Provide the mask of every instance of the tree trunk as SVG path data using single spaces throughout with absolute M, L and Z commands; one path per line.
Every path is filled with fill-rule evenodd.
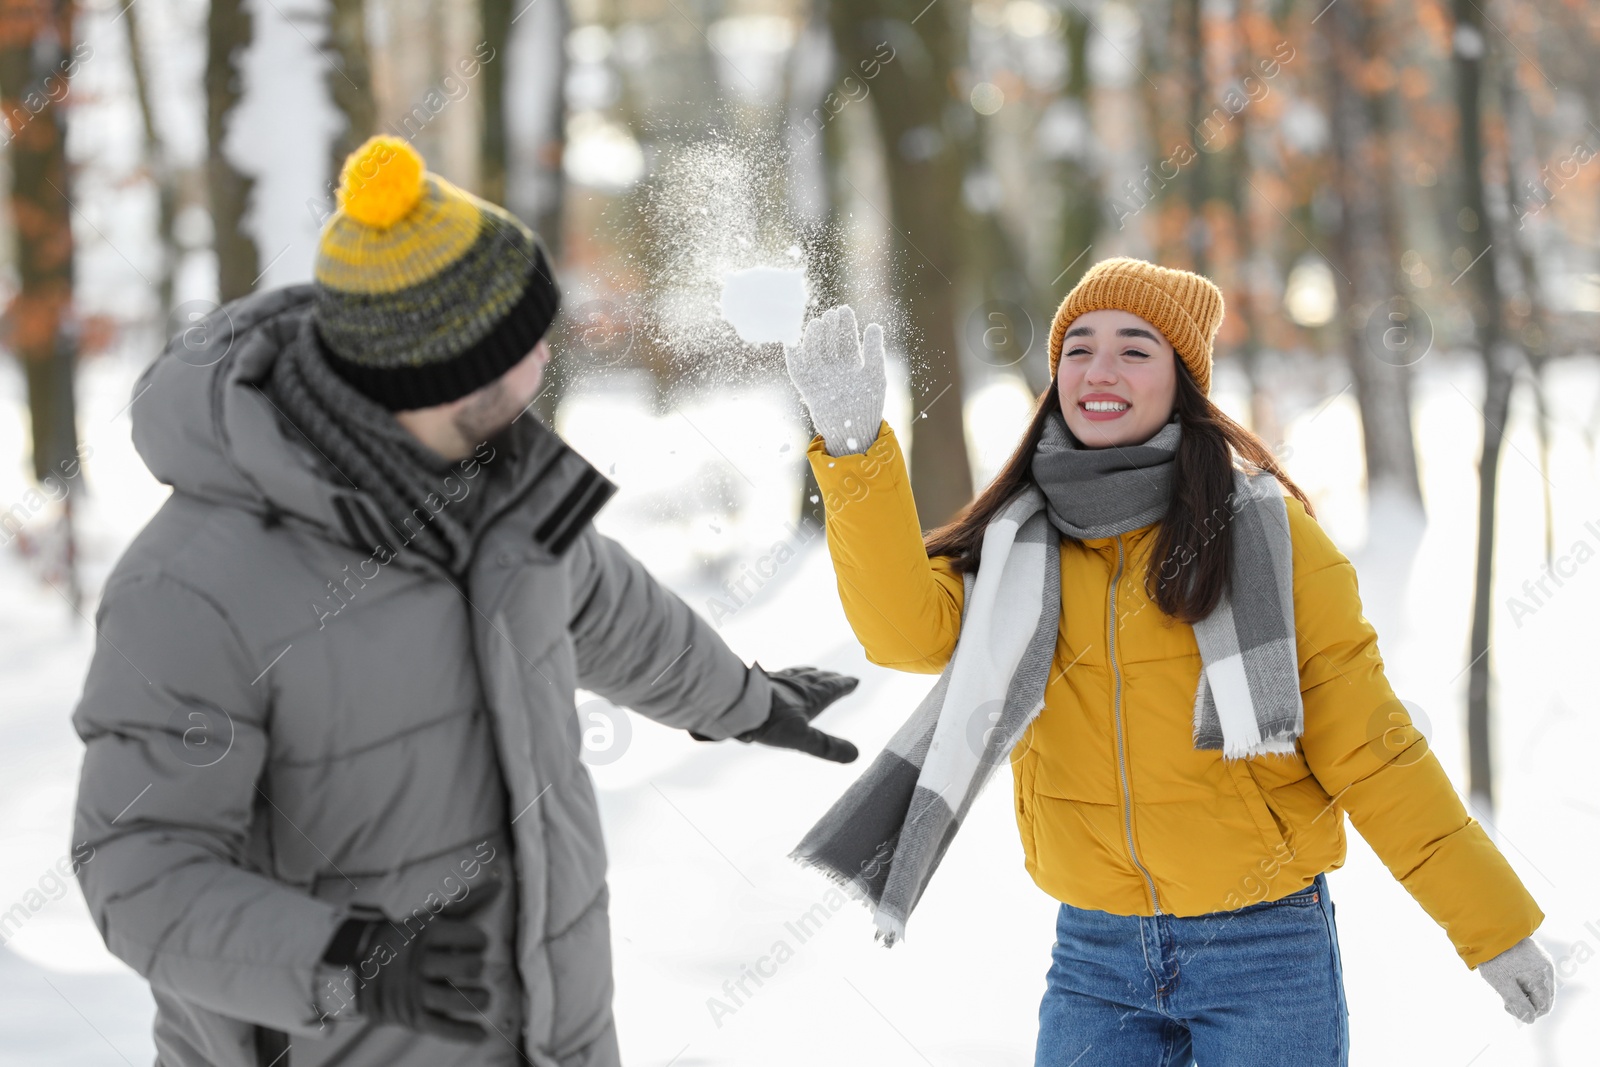
M 1052 294 L 1066 294 L 1098 258 L 1088 252 L 1099 238 L 1102 222 L 1100 179 L 1094 169 L 1092 99 L 1088 52 L 1090 25 L 1087 15 L 1074 5 L 1063 14 L 1062 25 L 1069 70 L 1062 96 L 1055 106 L 1068 106 L 1077 113 L 1083 141 L 1063 158 L 1057 170 L 1057 180 L 1063 207 L 1057 247 L 1058 273 L 1051 283 Z
M 481 31 L 485 42 L 499 61 L 487 63 L 482 70 L 482 101 L 480 119 L 479 195 L 493 203 L 501 205 L 506 204 L 506 177 L 508 157 L 508 127 L 505 95 L 506 77 L 504 58 L 507 54 L 513 14 L 511 0 L 480 0 L 479 9 Z
M 1369 502 L 1377 508 L 1398 500 L 1420 512 L 1421 496 L 1410 412 L 1410 365 L 1426 350 L 1416 343 L 1418 336 L 1410 302 L 1394 290 L 1397 262 L 1390 256 L 1385 234 L 1396 221 L 1386 217 L 1384 184 L 1394 181 L 1386 172 L 1390 157 L 1362 92 L 1362 63 L 1374 43 L 1359 5 L 1342 3 L 1329 10 L 1320 23 L 1329 47 L 1328 83 L 1332 142 L 1330 156 L 1340 215 L 1333 251 L 1341 281 L 1339 331 L 1361 413 Z
M 1196 158 L 1189 164 L 1185 185 L 1187 216 L 1184 234 L 1189 260 L 1187 268 L 1201 274 L 1211 274 L 1210 258 L 1211 240 L 1206 209 L 1211 190 L 1213 166 L 1211 152 L 1207 146 L 1208 105 L 1211 99 L 1206 63 L 1203 0 L 1184 0 L 1180 7 L 1185 43 L 1185 86 L 1189 109 L 1187 123 Z
M 1493 812 L 1493 793 L 1489 642 L 1493 607 L 1492 592 L 1496 497 L 1499 464 L 1513 381 L 1510 367 L 1502 351 L 1502 308 L 1483 172 L 1486 137 L 1482 109 L 1482 66 L 1489 45 L 1484 33 L 1482 9 L 1472 0 L 1452 0 L 1456 26 L 1452 58 L 1458 114 L 1462 186 L 1462 245 L 1472 260 L 1463 277 L 1485 371 L 1482 450 L 1479 465 L 1479 494 L 1473 606 L 1471 624 L 1467 722 L 1470 798 L 1482 813 Z
M 1231 270 L 1237 280 L 1235 302 L 1245 330 L 1236 350 L 1250 390 L 1249 404 L 1251 428 L 1273 448 L 1282 441 L 1282 428 L 1271 393 L 1263 379 L 1262 357 L 1268 315 L 1263 308 L 1264 273 L 1270 262 L 1251 211 L 1252 173 L 1258 133 L 1250 105 L 1246 104 L 1235 117 L 1234 140 L 1220 161 L 1225 179 L 1230 213 L 1234 227 L 1238 260 Z M 1239 56 L 1249 57 L 1249 39 L 1240 26 L 1234 38 Z
M 207 180 L 217 262 L 219 300 L 224 303 L 249 293 L 261 271 L 259 248 L 242 223 L 255 181 L 235 167 L 224 151 L 228 129 L 244 91 L 238 61 L 251 42 L 253 25 L 245 0 L 211 0 L 208 18 L 208 51 L 205 78 L 207 105 Z
M 73 377 L 78 345 L 73 306 L 73 242 L 69 177 L 65 150 L 66 122 L 59 104 L 77 62 L 69 54 L 73 43 L 74 7 L 69 2 L 35 3 L 6 0 L 0 4 L 0 110 L 5 117 L 11 175 L 10 199 L 18 288 L 6 312 L 10 347 L 22 362 L 30 415 L 32 463 L 34 479 L 63 481 L 69 470 L 76 474 L 77 442 Z M 77 613 L 82 598 L 76 577 L 72 495 L 64 496 L 56 543 L 57 569 L 69 587 L 63 594 Z
M 1553 487 L 1549 474 L 1552 439 L 1552 419 L 1545 379 L 1555 340 L 1540 273 L 1538 251 L 1533 235 L 1522 222 L 1529 212 L 1519 191 L 1524 182 L 1535 183 L 1544 154 L 1537 135 L 1539 124 L 1517 82 L 1515 61 L 1503 53 L 1495 71 L 1508 131 L 1508 180 L 1505 188 L 1509 218 L 1516 221 L 1507 232 L 1522 282 L 1523 326 L 1519 332 L 1513 325 L 1507 332 L 1521 337 L 1520 347 L 1530 367 L 1539 442 L 1539 467 L 1543 482 L 1544 552 L 1546 567 L 1553 566 L 1555 533 Z
M 822 111 L 829 91 L 838 84 L 841 72 L 828 26 L 819 19 L 802 32 L 791 55 L 791 70 L 787 79 L 789 98 L 785 119 L 793 135 L 788 147 L 798 166 L 818 176 L 815 194 L 819 200 L 799 238 L 805 263 L 822 265 L 822 269 L 808 271 L 813 310 L 826 310 L 848 300 L 843 269 L 846 251 L 844 239 L 845 220 L 839 206 L 845 201 L 842 161 L 846 151 L 843 125 Z M 818 530 L 825 526 L 825 511 L 819 484 L 809 463 L 801 460 L 798 509 L 801 523 Z M 817 85 L 807 85 L 800 75 L 803 64 L 820 64 L 825 56 L 827 72 Z M 820 112 L 825 115 L 819 126 L 814 116 Z M 797 208 L 796 215 L 807 216 Z
M 571 29 L 571 15 L 566 0 L 544 0 L 507 16 L 501 43 L 495 45 L 494 59 L 485 64 L 483 181 L 487 190 L 497 178 L 502 203 L 537 231 L 558 270 L 564 251 L 565 178 L 562 164 L 566 137 L 567 38 Z M 559 386 L 542 390 L 533 406 L 541 419 L 553 426 L 560 395 Z M 483 0 L 486 36 L 490 27 L 490 11 L 502 0 Z M 552 378 L 552 387 L 563 379 Z
M 18 289 L 7 311 L 10 347 L 23 364 L 31 422 L 33 473 L 40 482 L 77 457 L 72 373 L 77 349 L 73 316 L 73 244 L 69 178 L 65 152 L 66 122 L 57 97 L 45 88 L 45 78 L 63 83 L 77 62 L 70 58 L 74 12 L 71 3 L 48 4 L 8 0 L 0 4 L 0 104 L 7 126 L 11 175 L 10 206 L 14 232 Z
M 1187 111 L 1180 107 L 1184 98 L 1183 83 L 1172 73 L 1173 57 L 1180 54 L 1176 23 L 1179 0 L 1148 0 L 1139 6 L 1140 26 L 1139 69 L 1144 73 L 1137 87 L 1144 118 L 1144 135 L 1149 141 L 1148 165 L 1137 175 L 1124 181 L 1114 193 L 1119 230 L 1139 222 L 1152 243 L 1150 258 L 1156 263 L 1175 264 L 1183 261 L 1188 252 L 1187 240 L 1171 238 L 1180 228 L 1168 225 L 1164 217 L 1174 213 L 1186 218 L 1187 207 L 1178 198 L 1177 177 L 1163 163 L 1177 144 L 1194 144 L 1187 123 Z M 1100 257 L 1087 257 L 1085 267 Z M 1130 211 L 1133 217 L 1121 217 Z
M 1092 85 L 1088 60 L 1088 45 L 1091 27 L 1087 14 L 1073 5 L 1061 13 L 1061 36 L 1067 64 L 1067 79 L 1059 97 L 1048 107 L 1067 118 L 1067 129 L 1076 131 L 1077 140 L 1051 145 L 1047 158 L 1053 164 L 1054 188 L 1049 190 L 1061 207 L 1053 242 L 1046 245 L 1051 248 L 1049 279 L 1031 279 L 1029 307 L 1040 315 L 1034 326 L 1034 352 L 1018 366 L 1030 391 L 1036 394 L 1049 387 L 1048 334 L 1057 305 L 1099 257 L 1092 254 L 1103 225 L 1102 191 L 1093 121 Z
M 143 135 L 145 163 L 157 197 L 157 240 L 162 258 L 155 280 L 157 304 L 154 320 L 164 330 L 171 325 L 168 321 L 173 309 L 174 281 L 179 253 L 175 233 L 178 193 L 176 180 L 163 137 L 156 123 L 139 23 L 141 17 L 135 3 L 122 11 L 132 76 Z M 157 344 L 165 341 L 164 331 Z
M 377 119 L 365 22 L 365 0 L 329 0 L 329 56 L 336 65 L 324 75 L 332 101 L 346 121 L 345 129 L 335 137 L 332 147 L 329 172 L 336 182 L 346 156 L 375 132 Z
M 229 301 L 257 289 L 310 281 L 321 230 L 334 208 L 338 173 L 347 152 L 371 134 L 376 118 L 361 0 L 317 0 L 284 13 L 265 0 L 217 0 L 211 5 L 206 76 L 207 106 L 207 175 L 221 301 Z
M 550 91 L 538 100 L 544 114 L 537 130 L 531 167 L 536 195 L 526 217 L 541 236 L 554 259 L 560 260 L 564 252 L 563 222 L 566 193 L 563 159 L 566 137 L 566 102 L 565 87 L 568 62 L 565 43 L 572 26 L 571 14 L 566 0 L 543 0 L 546 10 L 529 13 L 549 20 L 549 27 L 537 24 L 529 30 L 539 29 L 542 35 L 554 41 L 549 59 L 552 67 Z
M 894 0 L 830 4 L 830 23 L 842 67 L 852 69 L 874 57 L 883 64 L 869 95 L 882 139 L 890 204 L 870 206 L 889 221 L 896 268 L 894 289 L 900 312 L 914 334 L 915 376 L 910 474 L 921 521 L 926 528 L 944 523 L 972 499 L 973 485 L 965 438 L 954 302 L 959 294 L 954 280 L 959 273 L 955 236 L 961 231 L 963 162 L 958 148 L 963 135 L 951 123 L 974 116 L 950 98 L 955 65 L 964 60 L 966 7 Z M 893 60 L 882 62 L 885 49 L 893 48 Z

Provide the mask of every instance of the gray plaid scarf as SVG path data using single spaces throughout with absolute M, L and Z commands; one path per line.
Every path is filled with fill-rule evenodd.
M 935 685 L 878 756 L 807 834 L 790 856 L 825 873 L 872 909 L 879 939 L 889 946 L 904 937 L 905 925 L 971 805 L 1042 709 L 1060 622 L 1059 538 L 1114 537 L 1157 521 L 1167 512 L 1182 424 L 1174 419 L 1141 446 L 1082 448 L 1058 411 L 1052 413 L 1032 463 L 1033 480 L 986 526 L 978 574 L 965 574 L 960 632 L 954 653 Z M 1225 758 L 1294 754 L 1303 725 L 1293 618 L 1292 553 L 1282 492 L 1272 474 L 1236 472 L 1230 505 L 1233 541 L 1229 587 L 1217 609 L 1193 627 L 1203 664 L 1194 707 L 1194 748 L 1220 750 Z
M 453 572 L 461 572 L 471 554 L 473 534 L 485 493 L 474 488 L 461 497 L 446 491 L 452 477 L 458 486 L 465 483 L 456 474 L 455 465 L 426 448 L 386 410 L 340 378 L 324 358 L 309 315 L 275 362 L 264 389 L 286 424 L 310 443 L 335 477 L 371 495 L 396 535 L 396 545 L 409 545 Z M 429 500 L 444 501 L 441 507 L 428 507 Z

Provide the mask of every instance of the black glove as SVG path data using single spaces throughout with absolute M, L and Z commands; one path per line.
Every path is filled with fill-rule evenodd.
M 414 918 L 403 920 L 352 918 L 340 924 L 322 959 L 333 966 L 353 966 L 357 977 L 356 1008 L 362 1017 L 459 1042 L 482 1043 L 489 1035 L 477 1022 L 491 1001 L 481 977 L 488 935 L 471 917 L 498 894 L 500 883 L 497 879 L 469 891 L 468 896 L 433 915 L 417 933 Z
M 760 725 L 736 736 L 738 740 L 797 750 L 822 759 L 843 763 L 853 762 L 858 756 L 858 749 L 849 742 L 823 732 L 810 725 L 810 721 L 835 701 L 854 690 L 860 682 L 857 678 L 807 666 L 783 669 L 766 675 L 773 686 L 773 697 L 769 717 Z M 690 731 L 695 740 L 709 741 L 713 739 Z M 761 669 L 757 663 L 753 669 Z

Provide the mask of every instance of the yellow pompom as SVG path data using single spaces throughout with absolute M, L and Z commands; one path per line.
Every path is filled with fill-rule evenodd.
M 388 226 L 405 216 L 424 195 L 424 160 L 409 143 L 398 137 L 379 135 L 370 138 L 348 156 L 342 168 L 338 200 L 341 209 L 355 220 L 374 226 Z

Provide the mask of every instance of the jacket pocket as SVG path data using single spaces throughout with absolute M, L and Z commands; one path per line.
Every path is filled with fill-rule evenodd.
M 1018 747 L 1022 750 L 1020 755 L 1015 755 L 1012 761 L 1015 796 L 1014 800 L 1019 831 L 1027 861 L 1036 868 L 1039 863 L 1035 826 L 1037 804 L 1035 793 L 1035 770 L 1037 757 L 1031 747 L 1035 723 L 1030 725 Z
M 1280 824 L 1267 804 L 1262 789 L 1251 772 L 1246 760 L 1221 759 L 1222 764 L 1232 779 L 1237 792 L 1256 825 L 1262 840 L 1268 851 L 1268 856 L 1277 857 L 1292 851 L 1282 832 Z

